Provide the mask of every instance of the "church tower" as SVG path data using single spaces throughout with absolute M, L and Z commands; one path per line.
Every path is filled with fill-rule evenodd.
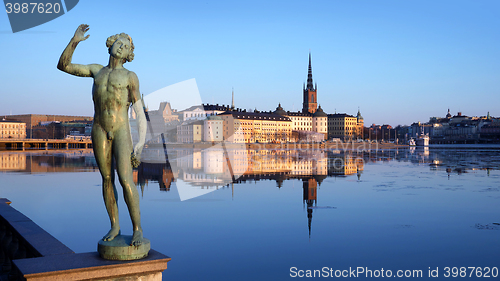
M 304 86 L 303 93 L 303 107 L 302 112 L 305 113 L 315 113 L 317 109 L 317 85 L 313 85 L 312 73 L 311 58 L 311 53 L 309 53 L 309 65 L 308 69 L 307 88 L 305 84 Z

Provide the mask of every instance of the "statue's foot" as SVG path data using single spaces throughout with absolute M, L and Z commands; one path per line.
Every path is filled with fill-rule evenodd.
M 104 241 L 111 241 L 117 236 L 121 234 L 120 228 L 118 227 L 112 227 L 111 229 L 103 238 Z
M 133 231 L 133 236 L 130 245 L 133 246 L 138 246 L 142 244 L 143 242 L 143 235 L 142 230 L 137 230 Z

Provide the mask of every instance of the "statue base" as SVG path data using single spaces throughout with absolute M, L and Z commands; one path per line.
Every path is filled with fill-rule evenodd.
M 130 243 L 132 239 L 132 235 L 119 235 L 110 241 L 105 241 L 101 239 L 98 243 L 98 252 L 101 257 L 108 260 L 134 260 L 141 259 L 147 257 L 150 249 L 150 241 L 144 237 L 142 245 L 136 246 L 131 246 Z

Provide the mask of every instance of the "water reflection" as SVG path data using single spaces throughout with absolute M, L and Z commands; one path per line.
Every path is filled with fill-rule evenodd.
M 3 172 L 40 173 L 67 172 L 92 172 L 99 171 L 93 155 L 92 149 L 83 149 L 81 150 L 36 150 L 27 152 L 17 151 L 0 151 L 0 171 Z
M 248 181 L 274 180 L 278 188 L 282 187 L 284 181 L 294 179 L 306 181 L 312 178 L 319 184 L 327 177 L 344 177 L 356 175 L 359 181 L 367 163 L 398 161 L 403 162 L 409 162 L 420 165 L 428 165 L 430 170 L 442 171 L 448 173 L 463 173 L 469 170 L 483 170 L 500 169 L 500 149 L 467 149 L 459 150 L 419 148 L 412 147 L 407 149 L 397 149 L 364 151 L 348 150 L 344 151 L 328 150 L 272 150 L 210 149 L 176 149 L 169 152 L 170 160 L 162 163 L 145 161 L 135 174 L 138 182 L 141 186 L 150 181 L 159 182 L 161 190 L 169 190 L 171 183 L 180 180 L 190 185 L 205 189 L 227 186 L 232 183 L 240 183 Z M 155 159 L 152 155 L 163 155 L 163 150 L 148 150 L 147 155 Z
M 315 178 L 309 178 L 308 180 L 304 179 L 303 182 L 303 202 L 308 205 L 307 206 L 308 229 L 309 237 L 311 237 L 311 228 L 313 212 L 313 203 L 317 205 L 317 184 L 318 184 Z
M 155 162 L 165 154 L 162 149 L 154 150 L 149 150 L 144 154 L 148 157 L 134 173 L 136 181 L 144 193 L 144 186 L 150 182 L 158 182 L 160 191 L 169 191 L 173 182 L 177 182 L 177 189 L 183 188 L 179 183 L 186 184 L 201 191 L 200 195 L 222 188 L 232 188 L 234 194 L 234 184 L 267 180 L 275 181 L 278 188 L 283 186 L 284 181 L 291 180 L 302 180 L 303 196 L 303 202 L 307 209 L 307 216 L 309 236 L 311 235 L 313 212 L 317 208 L 318 196 L 318 187 L 327 177 L 344 177 L 355 176 L 360 181 L 366 164 L 391 161 L 410 162 L 419 165 L 428 165 L 430 170 L 443 171 L 449 174 L 456 172 L 460 174 L 469 170 L 483 170 L 498 169 L 500 165 L 500 150 L 494 150 L 467 150 L 430 149 L 426 147 L 419 148 L 361 151 L 351 150 L 342 151 L 334 150 L 267 150 L 235 149 L 173 149 L 168 153 L 169 161 L 161 163 Z M 329 206 L 320 207 L 335 208 Z
M 452 149 L 426 148 L 411 148 L 360 151 L 352 150 L 341 151 L 337 150 L 262 150 L 240 149 L 169 149 L 168 158 L 163 149 L 145 149 L 143 163 L 134 173 L 134 180 L 138 186 L 144 187 L 150 182 L 159 184 L 160 191 L 169 191 L 172 183 L 179 180 L 200 188 L 215 188 L 248 181 L 271 180 L 276 181 L 276 186 L 280 188 L 285 180 L 295 179 L 304 180 L 314 177 L 319 184 L 325 177 L 343 177 L 355 175 L 360 179 L 366 164 L 391 161 L 408 162 L 420 165 L 428 165 L 430 170 L 461 174 L 476 170 L 483 170 L 487 171 L 500 169 L 500 150 L 496 148 Z M 31 173 L 97 171 L 97 166 L 91 149 L 76 150 L 11 151 L 0 151 L 0 171 Z

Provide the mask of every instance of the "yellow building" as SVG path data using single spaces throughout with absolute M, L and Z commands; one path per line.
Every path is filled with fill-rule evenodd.
M 0 139 L 25 139 L 26 137 L 26 123 L 15 121 L 9 121 L 4 120 L 0 121 Z
M 290 118 L 273 113 L 245 112 L 240 110 L 238 111 L 228 111 L 218 115 L 223 118 L 223 136 L 226 141 L 237 143 L 253 143 L 257 142 L 264 143 L 280 143 L 290 141 L 292 127 Z
M 193 143 L 200 142 L 202 141 L 203 133 L 203 129 L 204 125 L 202 120 L 198 120 L 194 122 L 186 122 L 178 126 L 177 127 L 177 142 L 186 143 Z
M 357 117 L 343 113 L 341 114 L 328 114 L 328 139 L 339 139 L 342 141 L 347 142 L 363 138 L 363 131 L 364 123 L 363 118 L 358 109 L 358 115 Z

